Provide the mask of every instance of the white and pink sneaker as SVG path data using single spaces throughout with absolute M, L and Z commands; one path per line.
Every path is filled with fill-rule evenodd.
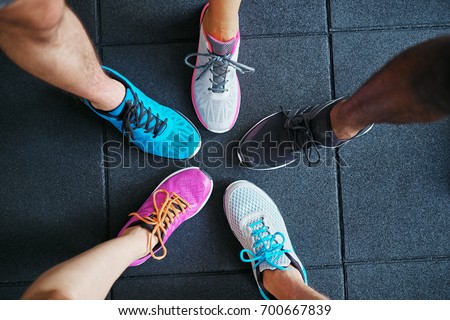
M 223 133 L 229 131 L 234 125 L 239 113 L 241 98 L 239 82 L 237 76 L 236 71 L 242 74 L 249 72 L 254 72 L 253 68 L 244 65 L 237 62 L 240 42 L 240 32 L 237 33 L 236 37 L 226 42 L 221 42 L 205 32 L 202 25 L 203 17 L 210 4 L 206 4 L 202 12 L 200 20 L 200 32 L 198 52 L 187 55 L 185 59 L 185 63 L 194 69 L 191 86 L 191 94 L 194 107 L 198 117 L 202 124 L 210 131 L 217 133 Z M 191 64 L 188 60 L 196 55 L 196 65 Z

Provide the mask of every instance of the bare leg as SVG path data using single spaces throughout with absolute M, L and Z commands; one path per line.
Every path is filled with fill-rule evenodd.
M 338 139 L 348 139 L 352 137 L 363 128 L 373 123 L 384 123 L 401 124 L 436 121 L 450 114 L 450 36 L 444 36 L 417 45 L 401 53 L 375 74 L 347 100 L 337 105 L 332 109 L 330 114 L 333 130 Z
M 263 271 L 263 283 L 265 288 L 278 299 L 283 300 L 323 300 L 328 298 L 306 285 L 303 281 L 299 271 L 291 266 L 289 270 L 267 270 Z
M 203 19 L 203 27 L 206 33 L 211 35 L 220 41 L 226 42 L 235 37 L 239 29 L 238 13 L 241 2 L 241 0 L 209 0 L 209 7 Z
M 56 266 L 46 272 L 37 279 L 24 294 L 22 299 L 74 299 L 78 300 L 83 299 L 104 299 L 115 281 L 130 264 L 137 259 L 148 254 L 149 250 L 149 231 L 140 227 L 129 228 L 121 237 L 110 240 L 95 247 L 79 255 Z M 158 242 L 155 236 L 152 241 L 153 246 Z
M 111 110 L 117 107 L 122 101 L 125 95 L 125 89 L 122 84 L 106 76 L 100 66 L 93 47 L 81 23 L 71 10 L 66 5 L 64 0 L 18 0 L 0 11 L 0 49 L 14 62 L 29 73 L 59 88 L 89 100 L 97 107 L 104 110 Z

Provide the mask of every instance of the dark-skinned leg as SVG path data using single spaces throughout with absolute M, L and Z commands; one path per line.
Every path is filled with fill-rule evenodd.
M 383 123 L 400 124 L 430 122 L 438 120 L 450 115 L 450 36 L 443 36 L 419 44 L 402 52 L 384 66 L 376 73 L 348 99 L 336 105 L 330 112 L 331 124 L 336 137 L 340 139 L 348 139 L 353 137 L 362 129 L 374 123 Z

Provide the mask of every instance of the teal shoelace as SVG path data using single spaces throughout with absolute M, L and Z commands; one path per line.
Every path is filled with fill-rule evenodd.
M 285 241 L 285 237 L 280 231 L 272 235 L 268 232 L 268 227 L 264 224 L 263 219 L 251 223 L 249 226 L 252 230 L 251 235 L 255 239 L 255 243 L 253 244 L 254 252 L 247 249 L 243 249 L 240 254 L 240 257 L 243 262 L 248 262 L 250 263 L 255 262 L 253 269 L 254 269 L 264 262 L 277 269 L 282 270 L 287 270 L 288 268 L 278 265 L 275 263 L 283 254 L 291 252 L 283 248 Z M 283 240 L 280 243 L 276 241 L 277 236 Z M 245 252 L 250 258 L 243 257 Z

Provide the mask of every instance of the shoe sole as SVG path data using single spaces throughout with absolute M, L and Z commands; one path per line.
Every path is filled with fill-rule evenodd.
M 252 170 L 259 171 L 266 171 L 273 170 L 285 167 L 293 163 L 299 159 L 295 159 L 290 162 L 284 164 L 279 166 L 266 168 L 259 168 L 259 169 L 254 167 L 246 166 L 243 160 L 243 156 L 240 152 L 242 141 L 246 138 L 248 134 L 262 122 L 276 114 L 280 113 L 278 112 L 271 114 L 262 119 L 250 128 L 246 133 L 241 139 L 238 146 L 237 155 L 242 167 Z
M 292 161 L 282 165 L 274 167 L 264 168 L 259 168 L 246 166 L 243 162 L 241 154 L 237 150 L 237 155 L 239 160 L 242 167 L 250 170 L 259 171 L 268 171 L 282 168 L 286 167 L 291 164 L 298 160 L 298 158 L 297 158 Z
M 200 132 L 199 131 L 193 123 L 185 116 L 180 112 L 176 110 L 172 109 L 186 119 L 196 131 L 198 135 L 200 138 L 199 143 L 192 155 L 188 158 L 181 159 L 171 158 L 166 158 L 168 159 L 172 159 L 181 161 L 188 160 L 189 160 L 195 157 L 200 150 L 202 145 L 202 141 Z M 160 156 L 160 157 L 165 158 L 167 157 Z

